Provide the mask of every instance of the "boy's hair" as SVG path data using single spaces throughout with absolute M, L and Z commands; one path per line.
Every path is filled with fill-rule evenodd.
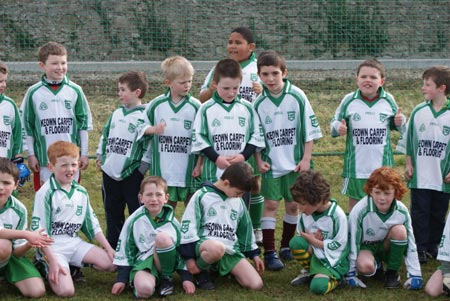
M 39 63 L 40 62 L 45 63 L 48 58 L 49 55 L 66 56 L 67 56 L 67 52 L 66 48 L 62 45 L 56 42 L 48 42 L 39 48 L 37 54 Z
M 145 187 L 148 184 L 154 184 L 158 187 L 162 187 L 164 192 L 167 194 L 168 192 L 168 188 L 166 180 L 161 177 L 157 176 L 148 176 L 144 178 L 141 183 L 140 188 L 139 194 L 143 194 Z
M 238 78 L 242 81 L 242 71 L 240 66 L 239 63 L 232 59 L 223 59 L 218 62 L 215 68 L 214 72 L 214 76 L 213 78 L 216 83 L 219 83 L 220 79 L 225 78 L 234 78 L 232 79 Z
M 185 58 L 181 56 L 173 56 L 164 60 L 161 64 L 161 69 L 164 75 L 165 79 L 171 81 L 178 77 L 187 76 L 193 76 L 195 71 L 191 63 Z
M 261 66 L 272 66 L 279 67 L 282 72 L 283 72 L 287 69 L 286 62 L 283 56 L 277 52 L 273 50 L 266 50 L 268 51 L 264 51 L 258 56 L 257 60 L 257 64 L 258 74 L 261 70 Z
M 450 93 L 450 68 L 447 66 L 441 65 L 437 65 L 439 66 L 434 66 L 425 70 L 422 76 L 422 80 L 430 79 L 435 83 L 437 87 L 441 87 L 442 85 L 446 85 L 445 95 L 449 95 Z
M 407 191 L 406 185 L 405 185 L 400 176 L 395 170 L 390 167 L 385 166 L 377 169 L 372 172 L 367 181 L 364 187 L 364 192 L 369 196 L 373 188 L 376 188 L 385 191 L 393 188 L 395 191 L 395 199 L 401 200 L 403 196 Z
M 358 66 L 356 74 L 358 76 L 362 67 L 369 67 L 377 69 L 380 73 L 381 78 L 384 78 L 385 76 L 385 69 L 383 64 L 377 60 L 375 59 L 370 59 L 364 61 Z
M 148 88 L 148 81 L 146 75 L 142 72 L 131 71 L 123 74 L 119 77 L 118 82 L 122 84 L 126 84 L 131 91 L 135 91 L 140 88 L 141 92 L 139 96 L 140 99 L 144 98 Z
M 232 30 L 231 33 L 235 33 L 234 32 L 241 34 L 244 39 L 250 44 L 251 43 L 255 43 L 255 40 L 253 32 L 248 28 L 246 27 L 237 27 Z
M 306 203 L 312 205 L 316 205 L 321 203 L 330 201 L 330 187 L 328 183 L 325 179 L 320 172 L 312 170 L 308 170 L 301 172 L 293 185 L 291 186 L 290 191 L 293 197 L 293 200 L 298 203 Z
M 8 74 L 9 71 L 7 65 L 2 62 L 0 62 L 0 73 L 3 74 Z
M 256 179 L 254 175 L 253 168 L 246 162 L 239 162 L 231 165 L 226 168 L 220 178 L 222 180 L 228 180 L 231 188 L 232 187 L 248 192 L 253 190 L 255 185 L 257 185 Z
M 65 141 L 56 141 L 50 145 L 47 151 L 47 153 L 49 160 L 52 165 L 56 164 L 57 159 L 64 156 L 67 156 L 75 158 L 79 157 L 79 150 L 78 146 L 72 143 Z
M 14 163 L 10 160 L 6 158 L 0 158 L 0 173 L 8 174 L 11 175 L 16 183 L 19 179 L 19 171 L 15 163 Z

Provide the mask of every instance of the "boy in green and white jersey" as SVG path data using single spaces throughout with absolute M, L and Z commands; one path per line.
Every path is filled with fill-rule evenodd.
M 81 87 L 69 80 L 66 74 L 68 69 L 67 58 L 67 51 L 65 47 L 55 42 L 49 42 L 38 49 L 38 56 L 39 66 L 45 73 L 40 81 L 29 88 L 24 97 L 21 108 L 24 129 L 26 138 L 29 168 L 34 172 L 34 182 L 35 192 L 39 189 L 41 184 L 47 180 L 52 174 L 47 167 L 48 162 L 47 150 L 50 145 L 57 141 L 66 141 L 77 144 L 81 148 L 80 163 L 80 170 L 86 169 L 89 163 L 88 154 L 88 131 L 93 130 L 91 112 L 86 98 Z M 77 173 L 76 180 L 80 177 Z
M 228 274 L 232 274 L 241 286 L 254 290 L 262 289 L 263 283 L 260 275 L 264 270 L 264 264 L 259 257 L 260 251 L 255 242 L 251 220 L 242 197 L 245 191 L 250 191 L 255 183 L 253 171 L 250 165 L 245 162 L 238 162 L 227 167 L 217 182 L 207 184 L 194 194 L 183 215 L 181 229 L 181 244 L 180 253 L 185 260 L 188 271 L 197 275 L 197 285 L 203 289 L 213 289 L 214 285 L 208 280 L 208 271 L 214 267 L 222 277 Z M 254 261 L 255 268 L 245 258 L 246 256 Z
M 349 250 L 348 241 L 348 224 L 346 215 L 334 199 L 330 199 L 330 186 L 319 172 L 308 170 L 300 173 L 294 184 L 290 189 L 295 202 L 299 204 L 301 214 L 297 229 L 297 235 L 291 239 L 289 245 L 294 258 L 302 267 L 301 273 L 291 281 L 292 286 L 310 282 L 310 292 L 317 294 L 326 294 L 335 289 L 348 271 L 348 254 Z
M 167 184 L 160 176 L 150 176 L 143 180 L 140 187 L 139 200 L 144 205 L 128 217 L 121 232 L 114 260 L 114 264 L 118 266 L 118 274 L 115 283 L 112 288 L 112 294 L 119 295 L 124 289 L 128 281 L 134 289 L 134 295 L 138 298 L 148 298 L 153 295 L 155 288 L 159 283 L 159 295 L 164 296 L 172 294 L 174 290 L 173 279 L 173 274 L 176 269 L 181 274 L 184 291 L 188 294 L 194 294 L 195 288 L 191 274 L 185 270 L 184 263 L 178 253 L 180 238 L 179 222 L 175 219 L 173 207 L 165 205 L 168 201 Z
M 72 297 L 75 293 L 75 287 L 69 269 L 69 265 L 80 267 L 86 264 L 91 264 L 97 270 L 113 272 L 117 269 L 113 266 L 114 250 L 110 245 L 103 234 L 98 220 L 91 206 L 88 194 L 85 188 L 78 184 L 74 179 L 79 167 L 79 149 L 75 144 L 64 141 L 57 141 L 48 147 L 48 155 L 50 163 L 48 167 L 52 174 L 35 195 L 31 224 L 31 229 L 36 230 L 41 228 L 45 229 L 45 233 L 55 240 L 51 246 L 42 248 L 36 251 L 36 259 L 42 266 L 52 290 L 58 297 Z M 80 230 L 89 240 L 96 239 L 100 247 L 84 241 L 78 234 Z
M 190 62 L 182 56 L 174 56 L 166 59 L 162 62 L 161 66 L 165 79 L 165 83 L 168 87 L 166 92 L 149 102 L 146 108 L 145 113 L 148 118 L 150 127 L 160 123 L 165 123 L 164 132 L 153 137 L 150 150 L 151 154 L 150 169 L 150 175 L 160 176 L 167 181 L 169 198 L 168 204 L 175 209 L 178 202 L 183 202 L 186 206 L 190 197 L 196 188 L 196 182 L 200 177 L 203 160 L 191 153 L 192 135 L 194 120 L 200 105 L 200 101 L 191 96 L 189 92 L 191 88 L 194 70 Z

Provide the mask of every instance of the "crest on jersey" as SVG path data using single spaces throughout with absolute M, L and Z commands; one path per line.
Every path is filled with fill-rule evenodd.
M 64 100 L 64 104 L 66 109 L 70 110 L 72 108 L 71 103 L 71 101 L 69 100 Z
M 420 133 L 421 132 L 424 132 L 426 129 L 425 125 L 422 123 L 419 128 Z
M 270 117 L 268 116 L 266 116 L 265 120 L 265 124 L 269 124 L 273 122 L 272 121 Z
M 315 115 L 310 115 L 312 116 L 309 116 L 311 124 L 314 127 L 318 127 L 319 125 L 317 118 Z
M 31 222 L 31 230 L 33 230 L 33 231 L 38 229 L 39 227 L 40 218 L 35 216 L 33 216 Z
M 217 215 L 217 211 L 213 208 L 210 208 L 207 213 L 207 216 L 215 216 Z
M 192 133 L 191 137 L 193 142 L 197 141 L 196 140 L 196 136 L 195 129 L 192 131 Z
M 264 130 L 261 124 L 259 124 L 259 128 L 260 136 L 263 137 L 264 137 Z
M 189 229 L 190 221 L 191 220 L 183 220 L 182 223 L 180 231 L 183 233 L 187 233 Z
M 128 127 L 128 131 L 131 133 L 134 133 L 136 129 L 136 126 L 134 124 L 130 123 Z
M 140 234 L 138 241 L 141 243 L 144 243 L 145 242 L 145 238 L 143 234 Z
M 294 111 L 291 111 L 287 112 L 288 119 L 289 121 L 293 121 L 295 118 L 295 113 Z
M 369 227 L 366 231 L 366 235 L 371 236 L 375 236 L 375 232 L 374 229 L 370 228 Z
M 446 238 L 446 236 L 444 233 L 441 238 L 440 245 L 439 243 L 439 248 L 442 248 L 444 246 L 444 242 Z
M 324 240 L 328 238 L 329 231 L 321 231 L 322 236 Z
M 5 115 L 4 117 L 3 115 L 3 121 L 4 125 L 9 126 L 10 124 L 10 117 Z
M 221 126 L 221 122 L 217 119 L 215 118 L 212 123 L 212 127 L 217 127 Z
M 243 127 L 245 126 L 245 120 L 247 120 L 243 117 L 238 117 L 239 123 L 240 126 Z
M 238 212 L 235 210 L 231 210 L 230 217 L 230 219 L 234 221 L 235 220 L 237 219 Z
M 331 242 L 327 245 L 328 249 L 333 250 L 333 251 L 338 249 L 341 245 L 340 243 L 336 241 L 333 241 Z
M 47 104 L 43 102 L 39 105 L 39 109 L 42 110 L 47 110 L 48 108 Z
M 442 130 L 443 135 L 448 136 L 450 133 L 450 127 L 448 126 L 443 126 L 443 132 Z
M 380 113 L 379 116 L 379 118 L 381 122 L 385 122 L 385 120 L 386 120 L 388 115 L 383 113 Z
M 184 120 L 184 128 L 187 130 L 191 129 L 192 125 L 192 122 L 188 120 Z
M 81 215 L 83 210 L 83 206 L 79 205 L 78 204 L 76 211 L 76 215 L 79 216 Z
M 254 82 L 258 81 L 258 75 L 255 73 L 251 73 L 250 75 L 250 79 L 253 83 Z
M 357 113 L 355 113 L 352 118 L 354 121 L 360 121 L 361 120 L 361 116 Z
M 6 229 L 12 229 L 12 224 L 3 224 L 3 227 Z

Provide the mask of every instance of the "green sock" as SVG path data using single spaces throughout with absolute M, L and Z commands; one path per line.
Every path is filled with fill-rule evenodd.
M 209 263 L 205 262 L 201 256 L 199 256 L 196 261 L 196 263 L 199 269 L 204 270 L 202 271 L 207 271 L 209 270 L 211 265 Z
M 259 194 L 255 194 L 257 195 L 252 195 L 251 198 L 249 210 L 250 218 L 251 216 L 252 225 L 254 229 L 261 229 L 261 221 L 264 205 L 264 197 Z
M 387 269 L 397 271 L 399 270 L 401 265 L 407 248 L 408 242 L 407 240 L 397 240 L 391 239 L 390 242 L 390 246 L 387 263 Z
M 297 262 L 299 264 L 305 269 L 309 270 L 310 265 L 311 255 L 305 250 L 291 250 L 292 254 L 294 258 Z
M 175 245 L 169 246 L 171 247 L 161 249 L 157 248 L 156 251 L 158 257 L 160 262 L 161 268 L 161 275 L 164 277 L 173 277 L 173 274 L 175 270 L 176 260 L 176 250 Z

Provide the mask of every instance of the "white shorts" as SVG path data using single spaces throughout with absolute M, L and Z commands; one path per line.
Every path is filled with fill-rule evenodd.
M 83 259 L 85 256 L 94 246 L 93 244 L 84 241 L 79 237 L 57 237 L 54 242 L 51 246 L 53 253 L 61 265 L 69 270 L 69 265 L 79 267 L 83 267 Z M 39 261 L 42 252 L 38 252 L 38 259 Z

